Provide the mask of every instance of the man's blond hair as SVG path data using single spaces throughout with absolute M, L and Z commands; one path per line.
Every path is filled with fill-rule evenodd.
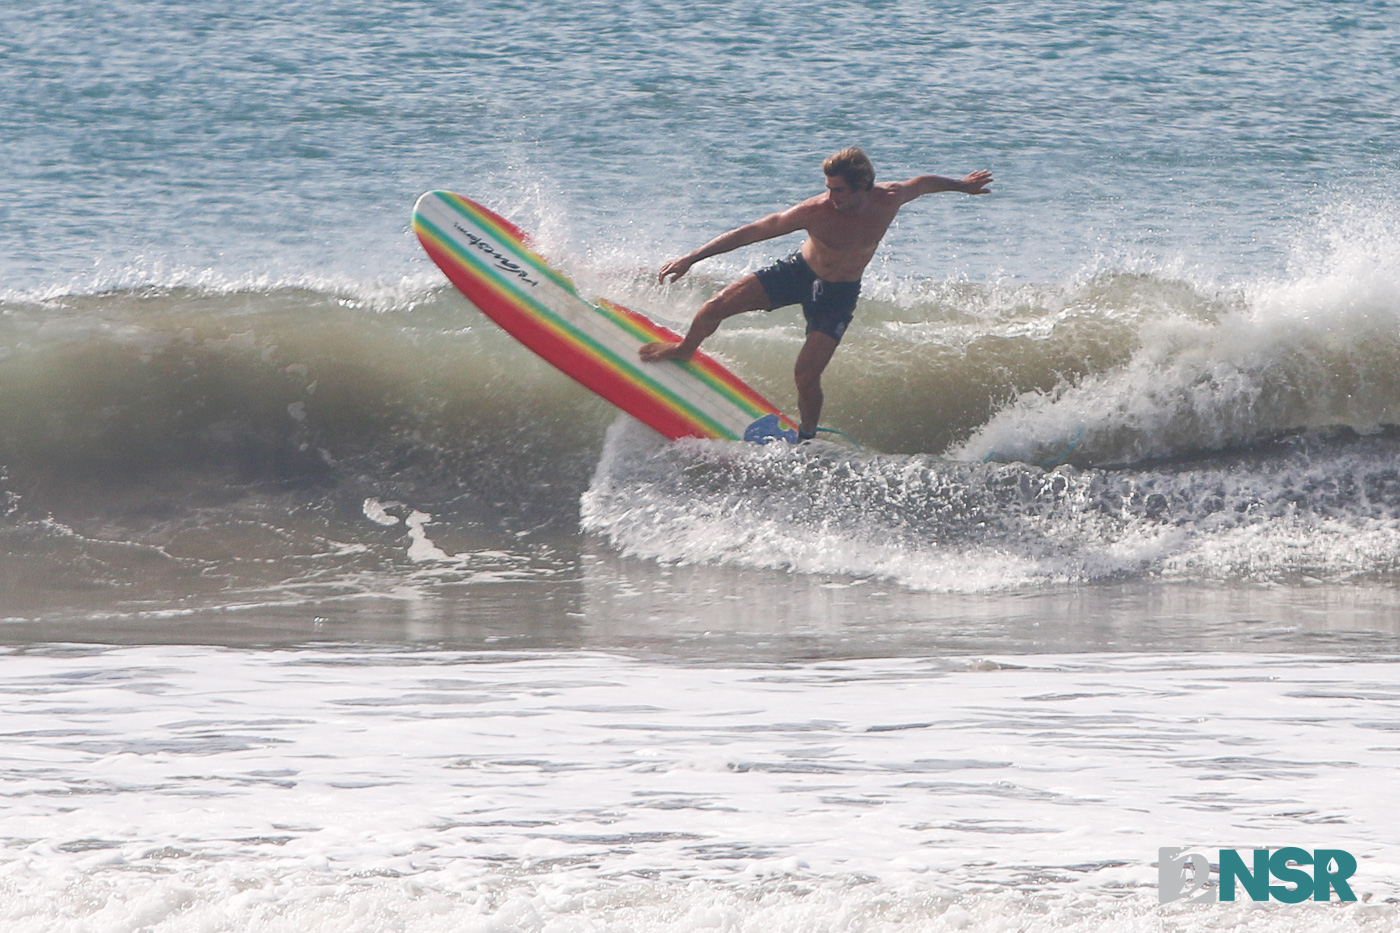
M 868 190 L 873 187 L 875 176 L 873 165 L 867 155 L 859 147 L 848 147 L 826 158 L 823 163 L 823 172 L 830 177 L 840 177 L 855 190 Z

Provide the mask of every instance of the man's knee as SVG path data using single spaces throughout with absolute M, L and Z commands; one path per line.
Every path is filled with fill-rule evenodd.
M 809 391 L 820 391 L 823 367 L 816 366 L 799 361 L 794 370 L 794 376 L 797 387 L 800 392 Z
M 741 313 L 758 310 L 765 310 L 768 306 L 767 295 L 762 285 L 755 276 L 749 275 L 729 285 L 705 302 L 701 309 L 700 313 L 719 320 Z
M 719 300 L 721 296 L 716 296 L 705 303 L 696 315 L 696 319 L 710 322 L 716 325 L 728 317 L 740 312 L 727 310 L 725 304 Z

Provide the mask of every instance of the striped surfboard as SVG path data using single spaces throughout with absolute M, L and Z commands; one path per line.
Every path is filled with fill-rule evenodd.
M 700 351 L 689 361 L 640 362 L 637 350 L 645 343 L 660 340 L 679 341 L 678 335 L 636 312 L 602 299 L 594 303 L 583 298 L 568 278 L 548 265 L 528 244 L 528 237 L 514 224 L 460 194 L 434 190 L 418 198 L 411 224 L 426 252 L 470 302 L 528 348 L 595 393 L 669 438 L 761 439 L 757 435 L 796 428 L 793 422 L 721 364 Z

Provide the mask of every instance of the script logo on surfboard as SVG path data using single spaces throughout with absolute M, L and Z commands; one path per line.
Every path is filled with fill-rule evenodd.
M 453 227 L 464 236 L 469 243 L 492 258 L 498 268 L 505 273 L 518 276 L 522 281 L 533 286 L 538 285 L 538 281 L 531 278 L 523 267 L 512 261 L 492 247 L 488 241 L 469 230 L 459 222 L 454 222 Z

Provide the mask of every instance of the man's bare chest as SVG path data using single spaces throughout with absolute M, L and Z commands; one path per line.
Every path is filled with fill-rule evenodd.
M 822 222 L 808 227 L 808 233 L 815 241 L 832 250 L 872 250 L 885 235 L 893 219 L 893 215 L 885 216 L 853 217 L 837 215 L 831 218 L 824 218 Z

